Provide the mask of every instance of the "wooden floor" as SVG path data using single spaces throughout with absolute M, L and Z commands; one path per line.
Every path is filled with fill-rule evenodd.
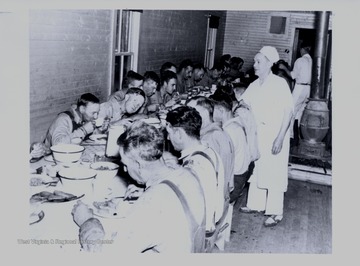
M 214 253 L 265 253 L 288 254 L 332 254 L 332 190 L 331 186 L 327 186 L 289 179 L 289 183 L 288 190 L 285 194 L 284 205 L 284 218 L 277 226 L 269 228 L 264 227 L 263 223 L 266 218 L 263 214 L 245 214 L 239 212 L 239 207 L 246 205 L 247 189 L 244 194 L 234 207 L 231 238 L 230 242 L 226 243 L 224 252 L 215 249 Z

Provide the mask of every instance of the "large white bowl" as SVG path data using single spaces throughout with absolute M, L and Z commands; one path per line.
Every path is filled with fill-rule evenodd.
M 97 174 L 97 179 L 101 178 L 104 179 L 110 179 L 116 176 L 116 175 L 118 171 L 119 165 L 111 162 L 94 162 L 96 163 L 92 163 L 90 166 L 91 169 L 96 170 Z
M 55 161 L 58 165 L 58 163 L 63 164 L 70 164 L 75 163 L 79 161 L 83 152 L 85 148 L 82 146 L 74 144 L 58 144 L 50 147 L 51 150 Z
M 93 182 L 96 176 L 96 171 L 85 167 L 77 166 L 66 168 L 61 169 L 58 173 L 60 175 L 62 186 L 62 190 L 65 192 L 70 193 L 77 196 L 82 196 L 80 195 L 85 194 L 85 198 L 81 198 L 85 201 L 91 201 L 93 194 Z
M 116 164 L 111 162 L 95 162 L 90 165 L 90 168 L 96 171 L 97 174 L 94 181 L 94 199 L 96 200 L 100 200 L 100 201 L 104 199 L 110 195 L 112 190 L 111 185 L 112 182 L 118 171 L 119 165 Z

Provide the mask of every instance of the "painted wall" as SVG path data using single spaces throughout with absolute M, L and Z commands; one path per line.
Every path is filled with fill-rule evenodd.
M 279 53 L 281 59 L 286 60 L 290 65 L 292 62 L 292 55 L 295 33 L 295 29 L 298 28 L 315 29 L 315 13 L 308 11 L 303 12 L 299 11 L 286 12 L 264 11 L 227 11 L 224 42 L 223 53 L 225 54 L 229 53 L 233 56 L 238 56 L 244 59 L 245 62 L 243 68 L 245 70 L 252 67 L 254 55 L 265 45 L 270 45 L 276 47 Z M 283 16 L 287 17 L 287 26 L 285 34 L 281 35 L 269 33 L 270 19 L 271 16 Z M 332 16 L 330 16 L 330 21 L 329 26 L 331 29 Z
M 207 27 L 207 14 L 216 15 L 220 17 L 220 23 L 217 35 L 217 53 L 215 56 L 219 57 L 222 52 L 222 42 L 224 33 L 226 14 L 224 11 L 203 11 L 173 10 L 144 10 L 141 16 L 140 35 L 138 72 L 142 74 L 146 71 L 151 70 L 159 73 L 161 65 L 167 61 L 172 62 L 178 66 L 183 59 L 190 59 L 194 62 L 204 62 Z
M 70 104 L 75 103 L 77 98 L 83 93 L 90 92 L 99 97 L 101 101 L 106 99 L 109 87 L 111 45 L 112 45 L 111 29 L 112 25 L 111 12 L 107 10 L 31 10 L 29 16 L 29 25 L 30 83 L 30 141 L 42 141 L 50 124 L 57 114 L 69 108 Z

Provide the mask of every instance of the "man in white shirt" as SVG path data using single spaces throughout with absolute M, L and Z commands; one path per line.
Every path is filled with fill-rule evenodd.
M 92 209 L 79 201 L 74 207 L 72 213 L 74 221 L 79 227 L 79 237 L 84 251 L 102 251 L 106 253 L 123 253 L 124 255 L 149 252 L 154 253 L 180 254 L 194 252 L 203 252 L 205 243 L 205 210 L 204 197 L 201 186 L 190 170 L 180 166 L 173 168 L 166 165 L 163 158 L 164 136 L 157 128 L 140 121 L 136 121 L 117 139 L 120 149 L 121 161 L 131 177 L 138 183 L 145 186 L 145 190 L 139 188 L 136 192 L 139 197 L 134 203 L 124 219 L 116 219 L 117 225 L 117 234 L 110 244 L 102 245 L 103 240 L 111 237 L 110 232 L 105 232 L 100 220 L 94 217 Z M 185 208 L 177 193 L 168 184 L 169 180 L 181 192 L 189 208 Z M 136 193 L 131 187 L 132 192 L 127 191 L 125 196 L 131 198 Z
M 207 232 L 213 232 L 215 229 L 215 224 L 219 221 L 223 214 L 225 202 L 224 195 L 224 169 L 222 161 L 219 155 L 212 149 L 203 145 L 200 140 L 201 120 L 201 116 L 194 108 L 187 106 L 181 106 L 168 112 L 166 119 L 167 123 L 166 128 L 169 138 L 175 150 L 182 152 L 180 158 L 182 165 L 191 168 L 198 178 L 203 189 L 205 197 L 206 215 L 206 228 Z
M 294 64 L 293 70 L 291 71 L 283 64 L 279 64 L 279 68 L 285 71 L 287 75 L 296 81 L 292 95 L 294 103 L 294 115 L 290 125 L 290 138 L 294 139 L 296 145 L 298 144 L 299 136 L 299 123 L 302 115 L 307 103 L 310 93 L 312 73 L 312 59 L 309 54 L 311 47 L 306 44 L 302 44 L 300 51 L 301 57 L 296 60 Z
M 214 102 L 214 121 L 221 123 L 224 131 L 228 133 L 233 143 L 235 151 L 234 178 L 234 188 L 230 195 L 230 202 L 235 202 L 240 196 L 245 185 L 249 177 L 248 173 L 251 160 L 248 143 L 246 136 L 245 131 L 242 125 L 236 116 L 235 118 L 232 111 L 233 107 L 233 101 L 229 95 L 221 91 L 221 86 L 219 90 L 210 97 Z

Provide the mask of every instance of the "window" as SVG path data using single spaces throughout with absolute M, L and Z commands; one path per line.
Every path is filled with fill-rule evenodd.
M 126 74 L 129 70 L 137 71 L 138 61 L 139 34 L 140 28 L 140 18 L 141 12 L 137 11 L 125 10 L 116 10 L 114 18 L 115 22 L 114 29 L 115 27 L 114 39 L 114 61 L 113 90 L 116 91 L 122 88 L 122 83 Z
M 271 16 L 270 26 L 269 33 L 274 34 L 285 34 L 286 26 L 286 22 L 287 18 L 282 16 Z

